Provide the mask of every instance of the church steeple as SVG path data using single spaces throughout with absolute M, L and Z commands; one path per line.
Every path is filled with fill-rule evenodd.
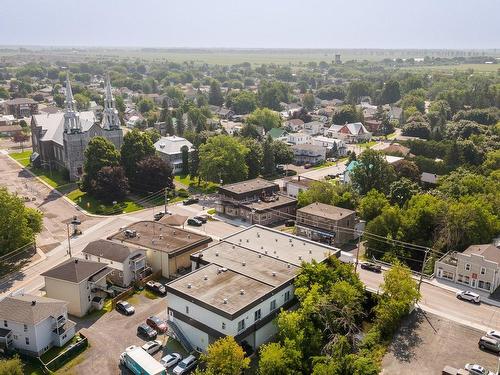
M 80 121 L 79 115 L 76 111 L 76 102 L 74 99 L 69 78 L 69 74 L 68 72 L 66 82 L 66 98 L 65 102 L 64 125 L 64 131 L 67 133 L 74 133 L 81 132 L 82 129 Z
M 105 130 L 112 130 L 120 128 L 120 122 L 118 112 L 115 107 L 115 101 L 112 92 L 109 74 L 105 78 L 105 91 L 104 106 L 102 126 Z

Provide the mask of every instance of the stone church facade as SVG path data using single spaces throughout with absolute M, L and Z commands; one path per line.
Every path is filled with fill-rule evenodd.
M 31 160 L 33 164 L 49 170 L 68 170 L 70 181 L 78 181 L 83 174 L 84 152 L 90 140 L 96 136 L 104 137 L 114 144 L 117 149 L 121 147 L 123 140 L 123 133 L 111 88 L 109 77 L 106 78 L 105 87 L 105 94 L 103 116 L 100 124 L 97 120 L 93 111 L 85 111 L 77 112 L 76 103 L 73 97 L 69 76 L 66 81 L 66 96 L 64 112 L 41 114 L 32 116 L 31 124 L 33 153 Z

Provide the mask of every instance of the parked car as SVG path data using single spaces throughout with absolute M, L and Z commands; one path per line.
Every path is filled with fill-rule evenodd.
M 496 353 L 500 353 L 500 342 L 497 340 L 493 338 L 486 336 L 482 336 L 484 337 L 481 337 L 478 343 L 479 348 L 483 350 L 488 350 Z
M 295 226 L 295 221 L 290 219 L 285 222 L 285 227 L 291 227 Z
M 197 215 L 199 216 L 195 216 L 194 219 L 195 219 L 203 223 L 203 224 L 207 223 L 208 219 L 208 217 L 204 215 Z
M 480 303 L 480 296 L 477 294 L 473 292 L 467 291 L 459 291 L 456 293 L 456 297 L 461 300 L 466 300 L 475 303 Z
M 193 226 L 198 226 L 198 227 L 203 225 L 203 223 L 197 219 L 195 218 L 190 218 L 187 220 L 187 224 Z
M 313 165 L 309 163 L 305 163 L 307 164 L 304 164 L 304 168 L 307 169 L 309 169 L 313 167 Z
M 176 353 L 172 353 L 168 354 L 161 359 L 160 362 L 165 368 L 169 368 L 175 365 L 180 361 L 181 361 L 182 357 L 180 354 Z
M 154 341 L 149 341 L 142 346 L 142 350 L 143 348 L 147 353 L 152 355 L 161 349 L 163 345 L 161 341 L 159 340 L 152 340 Z
M 139 336 L 147 338 L 148 340 L 152 340 L 156 339 L 157 335 L 157 332 L 151 327 L 147 324 L 145 323 L 141 323 L 137 328 L 137 333 Z
M 486 331 L 486 336 L 494 339 L 498 341 L 500 341 L 500 331 L 491 330 L 487 332 Z
M 185 358 L 180 362 L 178 364 L 173 370 L 173 374 L 178 375 L 182 375 L 187 373 L 195 367 L 197 363 L 196 357 L 192 355 L 189 355 L 189 356 Z
M 166 289 L 164 285 L 156 281 L 150 280 L 145 285 L 146 288 L 156 293 L 163 295 L 166 293 Z
M 477 364 L 466 364 L 465 367 L 465 369 L 469 371 L 469 374 L 474 375 L 495 375 L 494 373 L 488 370 L 482 366 Z
M 367 270 L 378 273 L 381 273 L 382 271 L 381 267 L 380 265 L 368 262 L 365 262 L 361 263 L 361 268 Z
M 197 198 L 189 198 L 183 201 L 183 205 L 189 205 L 194 204 L 199 202 L 199 199 Z
M 126 301 L 118 301 L 115 307 L 117 311 L 125 315 L 131 315 L 135 313 L 135 309 L 131 304 Z
M 159 220 L 164 216 L 168 214 L 171 214 L 167 209 L 166 213 L 165 211 L 159 211 L 158 213 L 154 214 L 154 220 L 157 221 Z
M 161 333 L 165 333 L 167 330 L 167 323 L 163 320 L 156 316 L 151 316 L 146 320 L 146 324 L 155 330 L 156 332 Z

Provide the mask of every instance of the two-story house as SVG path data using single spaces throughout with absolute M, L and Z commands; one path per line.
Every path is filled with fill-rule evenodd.
M 154 145 L 157 153 L 162 159 L 171 164 L 173 169 L 173 173 L 180 173 L 182 170 L 182 151 L 183 147 L 187 147 L 188 153 L 189 155 L 193 150 L 192 145 L 189 141 L 184 138 L 173 135 L 166 137 L 161 137 Z
M 104 302 L 104 298 L 113 291 L 108 290 L 106 279 L 108 274 L 113 270 L 104 263 L 94 262 L 76 258 L 72 258 L 67 261 L 41 274 L 45 279 L 45 288 L 47 297 L 58 299 L 68 302 L 68 312 L 73 316 L 81 317 L 85 315 L 93 309 L 102 309 Z
M 486 244 L 482 245 L 471 245 L 461 253 L 457 252 L 451 252 L 446 254 L 435 263 L 435 277 L 453 282 L 457 284 L 476 289 L 483 292 L 492 293 L 500 286 L 500 249 L 492 244 Z
M 325 136 L 333 138 L 340 139 L 348 143 L 358 143 L 365 142 L 370 140 L 372 135 L 365 127 L 362 123 L 358 122 L 354 123 L 349 123 L 342 125 L 333 125 L 325 131 Z
M 6 115 L 12 115 L 16 118 L 21 119 L 19 118 L 30 117 L 33 115 L 38 113 L 38 103 L 34 100 L 30 98 L 17 98 L 13 99 L 4 101 L 4 110 Z
M 319 146 L 311 144 L 297 144 L 292 146 L 292 150 L 294 155 L 294 164 L 298 165 L 307 164 L 317 164 L 326 160 L 326 148 Z
M 128 287 L 133 282 L 141 279 L 146 276 L 147 271 L 150 269 L 147 265 L 146 260 L 146 250 L 138 247 L 129 246 L 119 243 L 107 240 L 97 240 L 89 243 L 82 251 L 80 256 L 86 260 L 103 263 L 109 266 L 112 270 L 108 275 L 108 280 L 117 285 L 123 287 Z
M 355 211 L 326 204 L 316 202 L 297 210 L 296 231 L 297 235 L 305 237 L 315 241 L 323 242 L 334 245 L 341 245 L 355 238 L 355 228 L 357 220 Z
M 0 301 L 0 345 L 10 349 L 15 349 L 25 354 L 35 356 L 39 356 L 54 346 L 61 347 L 73 337 L 75 333 L 75 323 L 68 319 L 67 310 L 68 303 L 64 301 L 45 297 L 19 294 L 6 297 Z
M 308 262 L 314 260 L 321 262 L 330 256 L 339 256 L 340 250 L 261 226 L 255 225 L 227 237 L 218 243 L 191 256 L 193 272 L 172 282 L 167 284 L 168 314 L 169 325 L 190 343 L 193 348 L 203 351 L 217 339 L 229 335 L 235 337 L 236 341 L 256 351 L 259 346 L 268 341 L 275 335 L 277 330 L 274 321 L 282 308 L 286 310 L 298 304 L 294 294 L 294 280 L 299 271 L 303 261 Z

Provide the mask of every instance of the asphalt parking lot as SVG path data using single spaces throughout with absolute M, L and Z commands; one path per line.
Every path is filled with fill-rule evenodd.
M 414 312 L 400 328 L 383 360 L 383 369 L 382 374 L 389 375 L 441 374 L 443 368 L 447 365 L 457 368 L 463 368 L 466 363 L 477 363 L 492 371 L 496 370 L 498 357 L 491 352 L 483 351 L 478 348 L 478 340 L 485 333 L 428 313 Z
M 77 327 L 82 327 L 80 332 L 88 338 L 90 346 L 85 352 L 81 354 L 77 365 L 73 367 L 69 373 L 86 375 L 89 374 L 97 375 L 118 374 L 129 374 L 128 370 L 119 366 L 119 357 L 126 347 L 133 345 L 141 346 L 147 341 L 137 336 L 136 329 L 139 324 L 145 322 L 148 317 L 152 315 L 156 315 L 165 320 L 167 303 L 165 298 L 150 299 L 142 293 L 133 295 L 128 301 L 135 307 L 135 314 L 131 316 L 126 316 L 114 310 L 103 315 L 98 320 L 92 319 L 83 320 L 72 318 L 78 323 Z M 158 361 L 162 358 L 164 349 L 153 355 Z M 157 339 L 164 341 L 168 338 L 160 334 Z

